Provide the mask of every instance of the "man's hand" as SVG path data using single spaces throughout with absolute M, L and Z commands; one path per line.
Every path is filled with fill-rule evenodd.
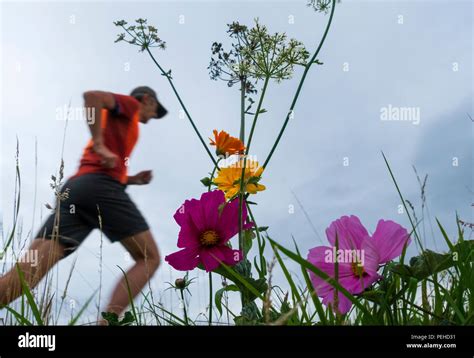
M 133 176 L 129 176 L 127 184 L 132 185 L 130 184 L 141 185 L 149 184 L 151 181 L 153 176 L 152 175 L 152 171 L 150 170 L 145 170 L 147 171 L 142 171 Z
M 110 151 L 104 144 L 98 143 L 93 145 L 93 149 L 101 158 L 101 165 L 106 168 L 114 168 L 116 165 L 119 158 L 116 154 Z

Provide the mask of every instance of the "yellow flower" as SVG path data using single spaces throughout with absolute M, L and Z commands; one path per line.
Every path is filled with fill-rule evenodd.
M 217 188 L 225 193 L 226 199 L 230 199 L 238 194 L 240 190 L 240 184 L 244 160 L 242 159 L 230 166 L 220 169 L 217 176 L 214 180 L 214 183 L 219 187 Z M 258 183 L 263 172 L 263 167 L 259 167 L 258 162 L 250 160 L 247 161 L 244 178 L 244 193 L 256 194 L 258 191 L 262 191 L 267 188 L 263 185 Z

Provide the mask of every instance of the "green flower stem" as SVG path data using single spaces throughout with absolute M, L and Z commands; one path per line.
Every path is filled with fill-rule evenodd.
M 183 289 L 180 289 L 180 292 L 183 306 L 183 310 L 184 318 L 187 326 L 188 324 L 189 326 L 187 312 L 186 307 L 186 303 L 185 301 Z
M 262 247 L 263 247 L 262 243 L 263 239 L 261 238 L 260 233 L 258 230 L 258 226 L 256 222 L 255 218 L 252 212 L 248 203 L 246 203 L 247 209 L 249 213 L 251 219 L 255 226 L 255 229 L 259 251 L 260 267 L 261 272 L 264 272 L 265 266 L 263 255 L 264 253 Z
M 239 249 L 242 253 L 243 257 L 244 260 L 246 256 L 246 254 L 244 251 L 243 240 L 242 232 L 243 226 L 242 217 L 243 205 L 242 207 L 243 201 L 242 193 L 240 191 L 239 196 L 239 215 L 238 220 L 239 230 L 238 235 Z M 242 179 L 241 181 L 241 189 L 242 187 Z
M 171 78 L 170 74 L 165 72 L 158 62 L 156 60 L 148 47 L 146 47 L 146 50 L 153 61 L 160 70 L 162 75 L 166 77 L 171 87 L 184 111 L 194 130 L 215 166 L 217 163 L 207 145 L 200 133 L 188 111 L 179 94 Z
M 263 168 L 266 168 L 275 150 L 279 143 L 288 123 L 292 113 L 295 107 L 308 72 L 311 67 L 316 59 L 324 43 L 328 33 L 331 25 L 336 4 L 335 0 L 332 1 L 331 11 L 327 25 L 325 31 L 317 49 L 313 55 L 310 61 L 306 64 L 305 69 L 302 76 L 296 92 L 287 115 L 282 127 L 274 144 L 268 156 L 263 165 Z
M 219 166 L 218 168 L 218 163 L 220 162 L 222 158 L 219 158 L 216 163 L 211 174 L 210 181 L 210 183 L 208 187 L 208 193 L 211 189 L 212 181 L 213 181 L 215 174 L 216 170 L 220 170 Z
M 241 82 L 241 117 L 240 134 L 239 139 L 245 144 L 245 95 L 245 81 L 242 77 Z
M 250 150 L 250 147 L 253 136 L 258 118 L 260 113 L 263 102 L 264 96 L 265 96 L 268 85 L 271 76 L 267 76 L 265 79 L 261 94 L 257 108 L 252 125 L 249 136 L 248 142 L 246 146 L 246 152 L 245 150 L 246 155 L 248 155 Z
M 244 159 L 244 163 L 240 180 L 239 203 L 239 250 L 241 250 L 243 254 L 244 261 L 246 257 L 246 252 L 244 252 L 242 231 L 243 227 L 242 217 L 244 196 L 245 192 L 244 183 L 245 172 L 247 161 L 247 157 L 249 152 L 252 139 L 253 135 L 263 102 L 264 97 L 267 89 L 270 77 L 266 76 L 259 101 L 250 132 L 248 142 L 246 148 Z
M 212 319 L 213 301 L 213 297 L 212 278 L 212 272 L 209 272 L 209 318 L 208 322 L 210 327 L 212 324 Z

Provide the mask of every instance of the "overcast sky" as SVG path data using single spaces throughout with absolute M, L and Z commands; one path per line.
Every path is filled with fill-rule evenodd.
M 270 237 L 286 246 L 292 246 L 292 235 L 303 252 L 326 241 L 324 229 L 341 215 L 356 214 L 371 233 L 379 219 L 392 219 L 408 227 L 407 215 L 399 212 L 400 200 L 383 161 L 381 150 L 386 154 L 405 197 L 420 209 L 419 187 L 412 166 L 416 167 L 420 176 L 428 175 L 426 191 L 428 214 L 423 222 L 427 247 L 444 251 L 445 245 L 434 224 L 436 216 L 454 235 L 456 211 L 465 221 L 473 221 L 473 124 L 468 115 L 473 116 L 473 6 L 472 1 L 344 1 L 337 6 L 333 24 L 319 58 L 325 65 L 312 67 L 292 120 L 261 182 L 268 188 L 251 199 L 259 203 L 255 211 L 259 225 L 270 226 Z M 199 197 L 203 189 L 199 180 L 212 169 L 210 161 L 187 120 L 180 118 L 180 107 L 165 78 L 161 76 L 147 55 L 124 43 L 113 44 L 119 30 L 111 23 L 122 18 L 130 22 L 142 16 L 158 28 L 159 35 L 169 45 L 165 51 L 156 50 L 156 56 L 165 69 L 172 69 L 175 83 L 204 137 L 209 137 L 213 129 L 223 129 L 237 136 L 239 127 L 239 90 L 209 79 L 208 70 L 211 43 L 218 40 L 227 43 L 226 24 L 236 20 L 249 26 L 256 17 L 273 32 L 283 32 L 304 42 L 310 52 L 314 51 L 328 18 L 305 7 L 306 1 L 167 1 L 147 2 L 10 2 L 2 3 L 1 32 L 2 206 L 4 233 L 11 231 L 14 194 L 16 137 L 20 147 L 22 240 L 30 240 L 48 212 L 44 204 L 54 202 L 49 179 L 59 168 L 65 122 L 57 119 L 58 112 L 70 103 L 73 108 L 81 108 L 83 91 L 95 89 L 128 94 L 132 88 L 144 84 L 152 86 L 171 113 L 164 119 L 142 126 L 140 140 L 131 159 L 130 173 L 152 168 L 155 178 L 151 185 L 128 188 L 129 192 L 147 219 L 163 256 L 176 251 L 178 227 L 171 216 L 186 198 Z M 268 111 L 258 123 L 251 153 L 264 162 L 282 123 L 301 75 L 299 68 L 293 79 L 280 84 L 272 83 L 264 106 Z M 58 286 L 63 288 L 74 257 L 78 258 L 68 294 L 81 305 L 99 285 L 99 236 L 97 232 L 88 238 L 76 255 L 60 262 Z M 74 118 L 67 126 L 64 154 L 66 176 L 74 174 L 89 133 L 84 121 Z M 131 264 L 120 244 L 111 245 L 105 238 L 103 252 L 102 307 L 120 273 L 116 266 L 127 267 Z M 164 263 L 151 285 L 158 296 L 167 287 L 165 283 L 183 275 Z M 203 311 L 207 301 L 206 276 L 195 270 L 190 276 L 200 276 L 191 300 Z M 415 112 L 409 121 L 382 120 L 381 112 L 390 107 L 412 107 Z M 176 310 L 178 304 L 174 293 L 167 291 L 162 300 Z M 37 144 L 37 170 L 35 182 L 35 140 Z M 417 253 L 413 244 L 408 254 Z

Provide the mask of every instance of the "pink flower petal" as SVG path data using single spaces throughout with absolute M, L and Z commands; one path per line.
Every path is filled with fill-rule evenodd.
M 216 259 L 218 259 L 221 261 L 225 260 L 224 259 L 224 255 L 218 250 L 211 248 L 212 249 L 203 249 L 200 253 L 200 258 L 203 265 L 207 273 L 215 270 L 216 269 L 220 266 L 220 262 Z
M 350 294 L 356 295 L 361 293 L 368 288 L 375 282 L 382 277 L 379 275 L 371 276 L 367 275 L 360 279 L 355 276 L 342 278 L 338 283 L 347 290 Z M 341 314 L 345 314 L 350 311 L 352 304 L 350 300 L 339 291 L 338 292 L 338 298 L 339 302 L 338 309 Z M 331 285 L 331 288 L 324 291 L 324 294 L 317 294 L 323 298 L 323 303 L 327 305 L 334 305 L 335 291 L 336 291 Z
M 223 245 L 221 246 L 217 246 L 211 249 L 210 252 L 212 255 L 215 251 L 219 251 L 221 256 L 218 257 L 224 257 L 221 260 L 223 263 L 229 266 L 233 266 L 235 265 L 242 260 L 243 256 L 240 250 L 234 250 L 227 246 Z
M 182 226 L 178 235 L 178 240 L 177 244 L 178 248 L 183 248 L 190 247 L 188 248 L 197 247 L 201 245 L 199 238 L 199 234 L 194 227 L 194 225 L 186 225 Z
M 398 224 L 390 220 L 380 220 L 372 237 L 379 256 L 380 263 L 385 263 L 401 255 L 405 244 L 408 246 L 411 242 L 407 230 Z
M 195 206 L 198 201 L 196 199 L 192 199 L 190 200 L 186 200 L 177 210 L 174 215 L 174 218 L 180 227 L 190 226 L 195 229 L 197 229 L 196 228 L 189 214 L 190 210 L 191 207 Z
M 328 255 L 328 251 L 332 253 L 333 249 L 332 247 L 326 246 L 319 246 L 309 250 L 307 260 L 313 264 L 314 266 L 316 262 L 327 262 Z
M 234 265 L 242 260 L 242 253 L 238 250 L 233 250 L 224 244 L 238 232 L 238 219 L 239 205 L 238 201 L 234 201 L 225 206 L 220 214 L 220 206 L 225 203 L 225 196 L 223 192 L 219 190 L 202 193 L 200 200 L 193 199 L 187 200 L 177 211 L 174 216 L 177 223 L 181 227 L 178 238 L 178 247 L 184 249 L 167 256 L 165 259 L 170 265 L 179 270 L 189 270 L 194 269 L 201 261 L 207 272 L 215 270 L 223 262 L 228 265 Z M 206 247 L 201 244 L 200 237 L 206 230 L 211 230 L 216 231 L 220 239 L 218 245 L 211 247 Z M 252 225 L 245 222 L 247 217 L 246 207 L 244 205 L 243 210 L 243 229 L 249 229 Z
M 310 277 L 316 292 L 320 296 L 324 296 L 326 292 L 327 292 L 333 289 L 333 286 L 324 279 L 317 275 L 312 271 L 308 270 Z M 331 263 L 318 262 L 314 263 L 310 261 L 311 263 L 319 269 L 324 272 L 329 276 L 335 279 L 335 264 Z M 351 264 L 339 263 L 338 268 L 338 276 L 339 280 L 345 277 L 351 277 L 354 275 Z
M 227 242 L 234 236 L 238 233 L 239 229 L 239 199 L 235 199 L 225 205 L 220 216 L 218 224 L 218 231 L 221 235 L 221 239 L 220 243 L 223 244 Z M 247 215 L 247 211 L 245 203 L 243 203 L 242 212 L 243 229 L 247 229 L 253 226 L 253 223 L 246 223 Z
M 369 271 L 373 274 L 375 274 L 378 268 L 378 257 L 377 253 L 368 249 L 367 252 L 361 250 L 357 251 L 345 249 L 345 250 L 340 249 L 339 254 L 334 247 L 320 246 L 310 250 L 308 256 L 308 261 L 331 277 L 335 279 L 335 270 L 336 266 L 335 263 L 336 257 L 339 261 L 338 266 L 338 277 L 340 282 L 349 279 L 353 279 L 357 280 L 357 276 L 353 269 L 353 265 L 359 261 L 363 260 Z M 333 288 L 326 281 L 315 274 L 312 271 L 308 270 L 314 286 L 318 288 L 317 292 L 322 295 L 326 291 Z
M 171 266 L 177 270 L 183 271 L 187 271 L 196 268 L 199 262 L 199 258 L 198 257 L 199 251 L 195 249 L 189 248 L 184 249 L 166 256 L 165 259 Z
M 352 306 L 352 302 L 345 296 L 340 292 L 338 292 L 338 309 L 339 313 L 344 314 L 348 313 L 350 310 Z M 330 291 L 327 295 L 323 297 L 323 304 L 332 306 L 334 311 L 334 307 L 335 291 Z
M 379 268 L 380 263 L 380 259 L 378 251 L 374 241 L 371 237 L 368 236 L 362 241 L 361 254 L 363 260 L 362 264 L 363 264 L 364 271 L 368 274 L 373 276 L 376 275 Z
M 219 214 L 218 210 L 220 205 L 225 202 L 225 194 L 220 190 L 215 190 L 210 192 L 202 194 L 201 199 L 201 204 L 203 212 L 204 218 L 203 218 L 207 228 L 209 229 L 216 228 L 218 222 Z
M 343 287 L 352 294 L 359 294 L 367 289 L 382 276 L 377 274 L 373 276 L 369 275 L 365 275 L 361 278 L 356 276 L 341 278 L 339 282 L 342 287 Z
M 340 271 L 338 280 L 339 284 L 352 294 L 358 294 L 370 287 L 375 282 L 381 278 L 381 276 L 377 274 L 373 276 L 367 274 L 362 277 L 356 276 L 352 270 L 351 265 L 347 264 L 340 264 Z M 310 276 L 317 295 L 324 298 L 336 289 L 326 281 L 310 271 Z M 318 264 L 319 268 L 327 273 L 330 277 L 335 278 L 335 275 L 333 265 L 324 264 L 325 268 Z
M 190 200 L 186 200 L 177 210 L 174 215 L 174 218 L 176 222 L 177 222 L 179 226 L 182 226 L 187 222 L 188 218 L 186 207 L 188 207 Z M 191 199 L 194 200 L 196 199 Z
M 205 204 L 206 203 L 201 200 L 191 200 L 185 210 L 187 210 L 189 216 L 197 231 L 201 233 L 208 229 L 207 222 L 206 224 L 204 213 L 204 208 Z
M 338 239 L 338 249 L 360 249 L 363 239 L 369 234 L 365 228 L 361 223 L 358 217 L 354 216 L 344 216 L 339 219 L 331 223 L 329 227 L 326 229 L 326 233 L 328 240 L 332 246 L 336 246 L 336 232 Z
M 320 270 L 324 272 L 331 277 L 335 278 L 335 264 L 333 263 L 317 262 L 313 264 L 315 266 Z M 353 275 L 352 266 L 352 264 L 344 263 L 338 263 L 338 274 L 339 278 Z

